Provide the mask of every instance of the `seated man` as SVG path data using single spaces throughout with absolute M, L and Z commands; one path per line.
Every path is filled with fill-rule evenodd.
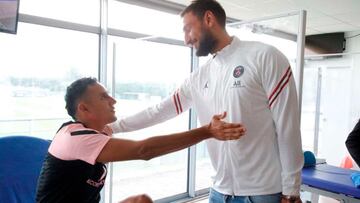
M 158 156 L 186 148 L 205 139 L 214 138 L 221 140 L 226 140 L 239 139 L 245 132 L 245 128 L 240 124 L 232 124 L 221 121 L 227 114 L 215 115 L 209 125 L 188 131 L 169 135 L 159 136 L 153 137 L 138 141 L 114 138 L 111 137 L 114 132 L 107 124 L 116 121 L 114 105 L 116 103 L 115 99 L 108 95 L 104 87 L 93 78 L 82 78 L 72 83 L 67 89 L 65 99 L 67 112 L 75 120 L 63 124 L 56 134 L 49 148 L 48 153 L 44 161 L 38 182 L 36 198 L 36 202 L 79 202 L 99 202 L 100 198 L 100 191 L 103 187 L 107 172 L 105 163 L 115 161 L 134 160 L 138 159 L 143 160 L 148 160 Z M 138 195 L 126 199 L 121 202 L 153 202 L 147 195 Z
M 360 119 L 350 134 L 349 134 L 345 144 L 350 154 L 358 166 L 360 166 Z

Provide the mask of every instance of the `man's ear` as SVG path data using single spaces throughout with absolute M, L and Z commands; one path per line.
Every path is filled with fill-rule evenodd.
M 84 102 L 79 102 L 77 106 L 77 111 L 82 114 L 90 112 L 89 111 L 89 110 L 87 106 Z
M 216 21 L 216 19 L 214 15 L 211 11 L 207 11 L 204 13 L 204 17 L 203 19 L 205 24 L 210 27 L 213 26 Z
M 78 112 L 76 113 L 84 119 L 94 119 L 92 118 L 96 117 L 91 110 L 90 105 L 88 103 L 84 102 L 79 102 L 77 111 Z

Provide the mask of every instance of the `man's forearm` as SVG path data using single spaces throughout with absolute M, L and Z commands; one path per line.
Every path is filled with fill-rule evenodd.
M 139 153 L 140 153 L 143 159 L 148 160 L 158 156 L 166 154 L 186 148 L 199 142 L 203 140 L 207 139 L 211 137 L 210 133 L 206 126 L 203 127 L 184 132 L 161 136 L 152 137 L 141 141 Z

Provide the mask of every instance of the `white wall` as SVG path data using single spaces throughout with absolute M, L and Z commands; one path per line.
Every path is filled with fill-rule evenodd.
M 352 67 L 352 77 L 351 86 L 353 87 L 351 93 L 350 110 L 351 108 L 350 122 L 349 124 L 351 128 L 352 129 L 355 124 L 360 117 L 360 91 L 357 89 L 360 88 L 360 54 L 355 54 L 357 55 L 353 55 Z M 351 36 L 354 36 L 360 34 L 360 30 L 356 32 L 349 32 L 345 33 L 345 37 L 347 38 L 346 42 L 346 48 L 345 53 L 351 53 L 360 52 L 360 35 L 355 37 Z

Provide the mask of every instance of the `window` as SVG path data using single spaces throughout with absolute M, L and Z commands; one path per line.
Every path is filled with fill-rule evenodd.
M 70 0 L 50 0 L 52 1 L 44 0 L 22 0 L 20 3 L 20 14 L 27 14 L 42 17 L 65 21 L 83 24 L 87 25 L 100 26 L 100 0 L 78 0 L 74 1 Z
M 110 64 L 115 66 L 115 96 L 117 100 L 116 108 L 118 117 L 123 117 L 127 115 L 131 115 L 161 101 L 174 91 L 188 75 L 190 71 L 190 49 L 186 47 L 136 40 L 120 38 L 111 36 L 109 39 L 109 44 L 115 44 L 116 49 L 115 60 L 115 64 Z M 113 203 L 128 196 L 146 192 L 154 199 L 158 199 L 186 192 L 187 176 L 187 149 L 177 152 L 148 161 L 133 161 L 114 163 L 113 168 L 112 194 L 110 194 Z M 179 116 L 164 123 L 142 130 L 129 133 L 115 135 L 119 137 L 133 139 L 143 139 L 150 136 L 167 134 L 187 130 L 189 123 L 189 116 L 187 112 Z M 109 46 L 109 55 L 111 55 L 113 46 Z
M 13 135 L 30 135 L 47 139 L 52 139 L 56 131 L 65 120 L 70 120 L 66 112 L 64 98 L 65 88 L 76 79 L 82 76 L 91 76 L 96 77 L 98 70 L 98 36 L 93 34 L 35 25 L 24 23 L 19 23 L 18 31 L 17 35 L 0 34 L 0 43 L 2 47 L 0 53 L 2 59 L 0 62 L 0 85 L 3 92 L 0 106 L 4 107 L 0 116 L 0 136 Z
M 189 47 L 167 44 L 158 40 L 161 43 L 147 41 L 135 36 L 129 36 L 136 39 L 124 39 L 120 34 L 116 36 L 109 36 L 108 51 L 108 70 L 115 70 L 115 85 L 114 90 L 117 101 L 116 107 L 118 118 L 133 114 L 161 101 L 172 93 L 188 76 L 190 72 L 191 53 Z M 113 203 L 128 196 L 146 192 L 154 199 L 159 199 L 185 193 L 187 189 L 187 149 L 147 161 L 133 161 L 113 163 L 113 171 L 112 192 L 109 197 Z M 123 31 L 137 33 L 146 37 L 146 39 L 165 38 L 176 41 L 182 40 L 183 36 L 181 18 L 176 15 L 115 1 L 109 0 L 108 25 L 117 34 Z M 187 112 L 175 118 L 158 125 L 141 130 L 116 136 L 134 139 L 143 139 L 150 136 L 166 134 L 188 130 L 189 126 L 189 116 Z M 139 13 L 143 14 L 146 18 L 139 17 Z
M 108 24 L 109 28 L 122 30 L 149 35 L 156 37 L 163 37 L 180 40 L 183 40 L 182 24 L 182 20 L 179 15 L 167 13 L 155 10 L 128 4 L 117 1 L 111 0 L 109 2 L 109 20 Z M 140 17 L 139 14 L 140 14 L 146 17 Z

